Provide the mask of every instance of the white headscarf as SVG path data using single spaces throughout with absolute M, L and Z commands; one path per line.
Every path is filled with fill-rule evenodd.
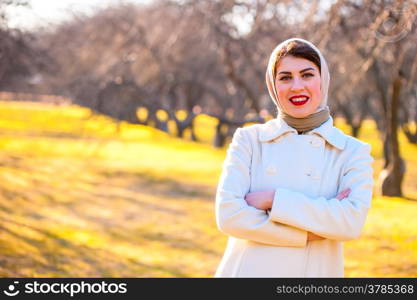
M 275 64 L 277 57 L 278 52 L 285 46 L 292 41 L 299 41 L 307 44 L 316 51 L 320 59 L 321 67 L 321 99 L 320 104 L 316 111 L 317 112 L 326 109 L 329 111 L 329 107 L 327 105 L 330 76 L 329 70 L 326 61 L 322 55 L 318 48 L 308 41 L 303 39 L 297 38 L 292 38 L 284 41 L 277 46 L 273 51 L 270 57 L 267 68 L 266 73 L 266 81 L 269 93 L 272 99 L 276 105 L 280 114 L 283 110 L 279 100 L 275 85 L 275 79 L 273 76 L 273 68 Z

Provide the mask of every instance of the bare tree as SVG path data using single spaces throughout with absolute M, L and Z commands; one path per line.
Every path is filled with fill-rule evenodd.
M 368 85 L 373 85 L 372 90 L 378 94 L 377 100 L 380 116 L 376 119 L 384 144 L 384 151 L 385 165 L 384 170 L 380 175 L 380 186 L 382 195 L 397 196 L 402 196 L 401 185 L 405 170 L 405 164 L 400 154 L 398 145 L 397 130 L 399 124 L 398 117 L 398 111 L 404 92 L 404 88 L 412 76 L 410 76 L 411 69 L 407 67 L 408 62 L 415 59 L 416 54 L 412 37 L 415 36 L 415 29 L 412 25 L 416 10 L 416 4 L 410 1 L 365 1 L 360 3 L 356 1 L 337 1 L 334 5 L 336 12 L 330 19 L 334 19 L 333 26 L 333 34 L 340 33 L 342 44 L 336 42 L 337 46 L 345 45 L 339 52 L 343 57 L 356 56 L 360 59 L 346 61 L 340 64 L 346 71 L 343 91 L 346 98 L 354 98 L 358 96 L 356 87 L 362 81 Z
M 9 23 L 9 17 L 6 10 L 11 7 L 24 6 L 28 7 L 28 2 L 20 0 L 10 0 L 8 1 L 0 1 L 0 85 L 0 89 L 10 91 L 30 91 L 34 89 L 33 86 L 34 80 L 40 70 L 46 71 L 50 62 L 45 52 L 42 48 L 38 47 L 36 39 L 33 34 L 14 28 L 10 28 Z
M 405 120 L 413 118 L 411 111 L 396 113 L 403 97 L 414 99 L 412 86 L 415 81 L 415 57 L 412 40 L 415 30 L 406 22 L 414 16 L 415 5 L 410 1 L 369 1 L 339 0 L 332 3 L 330 9 L 324 11 L 325 1 L 311 1 L 308 6 L 304 1 L 255 0 L 199 1 L 179 1 L 160 0 L 148 5 L 125 4 L 99 11 L 92 17 L 77 16 L 71 21 L 44 35 L 47 46 L 60 67 L 60 77 L 50 77 L 50 86 L 71 96 L 79 103 L 121 120 L 146 124 L 167 131 L 170 119 L 176 124 L 176 134 L 181 137 L 188 128 L 191 132 L 192 139 L 196 139 L 193 120 L 198 113 L 209 114 L 218 120 L 214 145 L 222 146 L 238 127 L 249 121 L 260 122 L 264 120 L 262 112 L 276 113 L 273 103 L 268 96 L 264 81 L 264 74 L 270 53 L 277 43 L 292 36 L 305 37 L 320 46 L 329 61 L 333 78 L 330 93 L 330 105 L 334 114 L 341 116 L 351 125 L 353 135 L 357 136 L 364 119 L 370 116 L 375 119 L 384 141 L 385 168 L 394 162 L 395 177 L 400 179 L 405 169 L 396 149 L 394 128 L 400 123 L 405 133 L 412 140 L 413 133 Z M 387 32 L 387 19 L 394 28 L 406 28 L 407 36 Z M 142 107 L 148 111 L 146 120 L 139 120 L 135 111 Z M 156 113 L 161 110 L 166 111 L 167 119 L 161 120 Z

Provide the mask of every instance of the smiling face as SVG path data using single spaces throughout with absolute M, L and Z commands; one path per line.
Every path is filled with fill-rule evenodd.
M 284 56 L 286 57 L 281 58 L 277 66 L 276 73 L 275 85 L 280 104 L 284 112 L 295 118 L 304 118 L 311 114 L 315 113 L 321 102 L 321 79 L 320 72 L 316 64 L 309 60 L 302 58 L 295 57 L 291 55 Z

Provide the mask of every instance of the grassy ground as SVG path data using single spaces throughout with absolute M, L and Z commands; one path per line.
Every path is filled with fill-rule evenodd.
M 12 103 L 0 102 L 0 276 L 75 277 L 211 277 L 223 253 L 227 237 L 217 230 L 214 217 L 214 193 L 226 149 L 215 149 L 207 144 L 199 144 L 173 138 L 152 128 L 116 123 L 106 117 L 93 115 L 88 110 L 76 107 L 62 107 L 16 102 Z M 407 160 L 407 174 L 404 185 L 405 198 L 386 198 L 376 195 L 361 239 L 346 243 L 346 275 L 358 277 L 396 277 L 417 275 L 417 221 L 414 216 L 417 206 L 417 184 L 415 180 L 417 173 L 417 146 L 408 144 L 401 135 L 401 148 Z M 376 176 L 381 168 L 381 146 L 372 123 L 367 123 L 360 137 L 373 145 Z M 198 135 L 208 143 L 214 120 L 202 117 L 197 121 L 200 125 Z M 347 131 L 343 122 L 337 124 Z

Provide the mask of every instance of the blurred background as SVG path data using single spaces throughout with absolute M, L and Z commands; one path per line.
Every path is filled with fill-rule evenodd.
M 0 277 L 212 277 L 223 253 L 227 237 L 218 231 L 215 223 L 214 204 L 215 191 L 228 144 L 236 128 L 266 121 L 276 116 L 277 111 L 268 95 L 264 76 L 270 53 L 279 42 L 291 37 L 300 37 L 312 41 L 321 49 L 329 64 L 331 76 L 329 105 L 337 127 L 373 146 L 375 185 L 373 202 L 361 239 L 345 243 L 345 272 L 347 277 L 417 277 L 417 102 L 417 5 L 415 1 L 385 0 L 370 1 L 342 0 L 291 1 L 265 0 L 199 0 L 97 1 L 0 0 Z

